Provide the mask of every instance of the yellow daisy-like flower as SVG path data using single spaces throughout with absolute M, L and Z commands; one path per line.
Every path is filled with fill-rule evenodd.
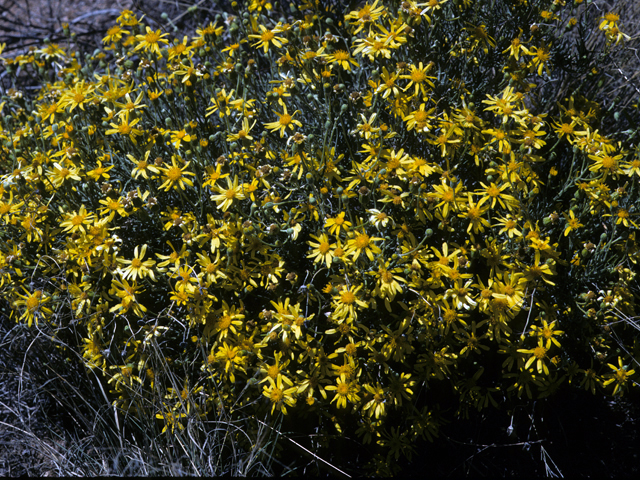
M 532 330 L 531 335 L 534 335 L 542 339 L 546 342 L 545 344 L 545 348 L 549 349 L 553 343 L 558 347 L 562 346 L 558 343 L 560 342 L 555 338 L 564 334 L 565 331 L 555 330 L 557 321 L 554 321 L 550 324 L 544 319 L 542 327 L 536 326 L 532 326 Z
M 277 48 L 280 48 L 284 43 L 288 43 L 287 38 L 277 36 L 275 35 L 281 32 L 277 25 L 274 29 L 270 30 L 262 25 L 258 25 L 261 31 L 260 34 L 255 34 L 249 35 L 249 38 L 254 39 L 258 39 L 257 43 L 252 44 L 253 47 L 263 48 L 265 55 L 268 51 L 270 46 L 273 45 Z
M 138 278 L 142 279 L 148 276 L 155 282 L 155 276 L 152 268 L 156 262 L 152 260 L 143 261 L 145 255 L 147 250 L 147 244 L 144 244 L 139 253 L 138 246 L 135 247 L 134 252 L 134 258 L 131 260 L 117 259 L 118 263 L 127 267 L 123 268 L 119 268 L 118 271 L 124 280 L 131 279 L 135 281 Z
M 204 336 L 208 338 L 213 335 L 217 335 L 218 341 L 221 341 L 227 337 L 229 333 L 236 334 L 243 325 L 245 314 L 239 313 L 244 310 L 239 309 L 234 305 L 230 307 L 223 299 L 222 307 L 207 315 L 205 328 L 203 332 Z
M 94 213 L 87 212 L 87 211 L 83 204 L 78 212 L 73 212 L 67 215 L 65 220 L 59 224 L 64 230 L 62 231 L 66 232 L 73 233 L 77 232 L 86 233 L 85 225 L 88 225 L 95 217 Z
M 530 356 L 523 368 L 528 369 L 535 361 L 536 365 L 537 371 L 540 375 L 544 372 L 545 375 L 549 375 L 549 370 L 547 365 L 545 361 L 548 357 L 547 356 L 548 349 L 543 344 L 543 340 L 541 337 L 538 341 L 538 346 L 532 349 L 518 349 L 517 351 L 521 353 L 529 354 Z
M 325 223 L 325 228 L 329 228 L 329 233 L 333 235 L 339 235 L 341 230 L 347 231 L 351 227 L 352 223 L 346 220 L 345 219 L 345 212 L 340 212 L 336 217 L 332 218 L 328 218 Z
M 629 370 L 627 366 L 623 365 L 622 360 L 619 356 L 618 359 L 618 366 L 611 364 L 607 364 L 613 372 L 609 374 L 609 378 L 603 382 L 603 386 L 607 386 L 615 382 L 615 387 L 613 393 L 615 396 L 619 391 L 622 395 L 622 391 L 625 387 L 630 377 L 636 373 L 634 369 Z
M 623 158 L 622 154 L 615 155 L 604 152 L 600 152 L 595 155 L 589 155 L 590 159 L 594 160 L 595 163 L 589 167 L 589 171 L 595 172 L 602 171 L 605 175 L 610 174 L 617 174 L 620 168 L 619 165 L 619 161 Z
M 425 68 L 423 62 L 419 62 L 419 66 L 413 65 L 410 66 L 411 72 L 407 75 L 402 75 L 401 78 L 410 80 L 409 84 L 404 88 L 405 92 L 413 86 L 414 88 L 414 95 L 418 96 L 419 90 L 423 95 L 427 95 L 426 85 L 434 89 L 434 84 L 431 80 L 435 79 L 436 77 L 427 76 L 427 72 L 432 68 L 432 64 L 428 64 Z
M 381 249 L 371 242 L 384 240 L 383 238 L 375 237 L 371 237 L 364 232 L 359 232 L 354 235 L 354 237 L 347 241 L 347 254 L 352 255 L 354 261 L 358 259 L 363 252 L 372 262 L 374 259 L 374 253 L 377 254 L 381 253 Z
M 362 411 L 367 413 L 371 418 L 374 414 L 376 419 L 386 416 L 385 402 L 386 404 L 386 393 L 379 383 L 374 386 L 367 384 L 363 385 L 368 394 L 368 398 L 370 395 L 370 400 L 363 406 Z
M 107 222 L 111 222 L 117 213 L 122 217 L 126 217 L 128 215 L 122 202 L 123 197 L 116 198 L 108 197 L 106 199 L 102 199 L 98 202 L 104 206 L 97 211 L 102 215 L 107 217 Z
M 135 146 L 137 143 L 136 137 L 140 136 L 144 133 L 139 129 L 133 127 L 140 122 L 139 118 L 130 121 L 128 114 L 120 117 L 120 124 L 110 123 L 113 128 L 105 131 L 105 135 L 112 135 L 119 134 L 123 136 L 129 136 L 129 138 Z
M 128 159 L 136 165 L 131 174 L 136 180 L 141 176 L 146 179 L 149 179 L 149 173 L 155 174 L 159 174 L 160 172 L 153 162 L 149 161 L 150 150 L 146 150 L 143 160 L 137 160 L 136 158 L 129 154 L 126 155 Z
M 326 60 L 330 63 L 337 63 L 345 70 L 351 71 L 351 64 L 356 67 L 360 66 L 351 56 L 349 52 L 344 50 L 338 50 L 331 54 L 326 56 Z
M 161 30 L 153 31 L 150 27 L 146 26 L 146 33 L 142 35 L 136 35 L 136 39 L 139 43 L 135 46 L 135 51 L 142 49 L 153 52 L 159 56 L 161 55 L 160 50 L 160 44 L 168 44 L 168 41 L 164 39 L 168 34 L 162 34 Z
M 335 315 L 340 318 L 344 318 L 348 316 L 355 318 L 357 317 L 356 309 L 359 307 L 364 308 L 368 308 L 367 302 L 359 299 L 356 294 L 362 289 L 362 285 L 356 286 L 358 287 L 345 286 L 333 297 L 335 310 Z
M 336 385 L 330 385 L 326 387 L 326 390 L 336 392 L 334 397 L 330 403 L 337 401 L 338 408 L 346 408 L 347 402 L 354 403 L 360 402 L 360 397 L 358 396 L 359 388 L 356 381 L 347 381 L 346 375 L 342 374 L 338 379 Z
M 320 236 L 310 235 L 319 242 L 315 243 L 310 241 L 308 243 L 314 250 L 306 257 L 314 259 L 314 263 L 326 263 L 328 269 L 330 268 L 333 258 L 333 251 L 337 244 L 331 244 L 328 238 L 327 234 L 323 233 Z
M 227 176 L 227 188 L 216 186 L 213 188 L 220 194 L 210 196 L 211 200 L 217 202 L 217 208 L 222 210 L 224 213 L 231 206 L 234 200 L 245 200 L 244 185 L 238 185 L 238 177 L 235 175 L 233 182 Z
M 180 413 L 169 411 L 157 414 L 156 413 L 156 418 L 166 421 L 161 433 L 163 434 L 170 429 L 172 434 L 174 434 L 175 428 L 177 426 L 179 430 L 184 430 L 184 427 L 180 421 L 181 418 L 187 417 L 187 414 L 183 413 Z
M 265 128 L 271 131 L 280 131 L 280 137 L 282 138 L 284 134 L 287 127 L 292 130 L 294 129 L 294 125 L 297 125 L 298 127 L 302 127 L 302 123 L 299 121 L 292 118 L 299 111 L 297 110 L 292 114 L 288 113 L 286 105 L 283 105 L 284 110 L 283 114 L 275 111 L 273 112 L 280 117 L 277 122 L 269 122 L 264 124 Z
M 169 166 L 160 169 L 163 174 L 164 183 L 159 188 L 168 191 L 172 188 L 179 188 L 185 191 L 185 185 L 193 187 L 193 182 L 186 176 L 188 175 L 195 176 L 195 174 L 186 170 L 190 162 L 188 162 L 181 168 L 176 162 L 177 157 L 174 155 L 171 160 L 172 164 Z
M 79 170 L 73 164 L 69 162 L 68 164 L 64 163 L 61 164 L 56 162 L 52 171 L 48 175 L 51 181 L 56 188 L 60 187 L 66 182 L 71 180 L 80 181 Z
M 295 406 L 296 402 L 295 396 L 297 392 L 298 388 L 294 386 L 289 388 L 284 387 L 282 377 L 278 377 L 276 381 L 270 377 L 267 377 L 271 385 L 263 387 L 263 395 L 269 399 L 272 404 L 271 413 L 273 414 L 276 409 L 282 411 L 283 414 L 287 414 L 286 406 Z
M 31 293 L 24 287 L 26 295 L 18 295 L 19 299 L 14 302 L 15 306 L 19 307 L 23 306 L 25 309 L 19 320 L 26 321 L 30 328 L 34 320 L 38 324 L 38 318 L 43 316 L 44 313 L 47 316 L 52 314 L 52 310 L 44 306 L 47 302 L 51 301 L 51 297 L 46 297 L 42 290 L 37 290 Z
M 564 232 L 564 236 L 568 236 L 571 232 L 571 231 L 576 230 L 584 226 L 584 225 L 580 223 L 579 219 L 575 217 L 574 211 L 569 210 L 569 215 L 563 213 L 567 223 Z

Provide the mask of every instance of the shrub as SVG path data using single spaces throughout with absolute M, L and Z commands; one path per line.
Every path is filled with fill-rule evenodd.
M 33 98 L 13 87 L 3 96 L 1 171 L 2 291 L 15 320 L 46 332 L 63 355 L 95 372 L 117 410 L 133 424 L 155 421 L 163 435 L 218 421 L 254 418 L 274 429 L 276 418 L 298 434 L 316 433 L 317 451 L 351 469 L 366 463 L 378 475 L 393 472 L 401 456 L 411 459 L 417 439 L 435 440 L 443 423 L 486 409 L 512 410 L 524 401 L 545 398 L 566 387 L 620 396 L 637 382 L 637 207 L 640 156 L 637 148 L 638 90 L 629 82 L 614 99 L 608 79 L 629 52 L 618 14 L 598 11 L 593 3 L 540 0 L 395 2 L 378 0 L 355 7 L 309 1 L 283 6 L 254 0 L 201 26 L 194 37 L 173 38 L 125 10 L 104 39 L 104 47 L 83 58 L 53 42 L 14 58 L 2 58 L 9 74 L 21 70 L 38 77 L 42 87 Z M 328 446 L 334 437 L 357 438 L 366 446 L 358 457 L 345 460 Z M 252 434 L 230 433 L 239 448 L 252 449 Z

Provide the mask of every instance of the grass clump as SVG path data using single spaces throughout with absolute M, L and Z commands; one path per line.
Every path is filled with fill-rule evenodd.
M 371 473 L 388 474 L 416 453 L 416 441 L 436 442 L 444 424 L 496 408 L 512 419 L 527 411 L 535 424 L 535 403 L 567 388 L 620 396 L 637 383 L 637 199 L 640 158 L 637 146 L 638 90 L 620 67 L 634 42 L 616 13 L 591 2 L 434 0 L 425 3 L 376 1 L 348 7 L 334 2 L 232 3 L 232 10 L 204 23 L 193 36 L 173 36 L 125 10 L 103 39 L 104 47 L 83 57 L 53 42 L 3 62 L 7 72 L 37 75 L 41 89 L 33 97 L 13 86 L 3 97 L 0 204 L 2 296 L 12 319 L 38 333 L 79 374 L 64 380 L 66 401 L 93 392 L 98 400 L 84 402 L 84 426 L 98 420 L 109 445 L 136 445 L 139 459 L 150 453 L 198 473 L 214 458 L 211 474 L 255 467 L 288 455 L 270 440 L 282 430 L 310 462 L 335 474 L 367 467 Z

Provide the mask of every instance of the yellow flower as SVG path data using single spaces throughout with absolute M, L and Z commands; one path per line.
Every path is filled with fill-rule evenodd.
M 344 17 L 347 20 L 351 20 L 350 24 L 357 27 L 353 33 L 354 35 L 361 31 L 368 24 L 376 21 L 382 16 L 386 15 L 385 8 L 383 5 L 378 6 L 379 0 L 374 0 L 373 4 L 366 3 L 361 9 L 352 11 Z
M 588 155 L 590 159 L 594 160 L 595 163 L 589 167 L 589 171 L 595 172 L 602 171 L 605 175 L 610 174 L 614 174 L 619 173 L 620 169 L 618 163 L 623 157 L 622 153 L 617 155 L 610 154 L 604 151 L 602 151 L 597 154 L 593 155 Z
M 473 232 L 474 233 L 484 232 L 484 227 L 490 227 L 489 222 L 483 217 L 489 207 L 482 208 L 477 204 L 473 202 L 472 195 L 470 192 L 468 195 L 468 204 L 464 205 L 465 212 L 458 214 L 459 217 L 469 219 L 469 224 L 467 228 L 467 233 Z
M 133 144 L 137 144 L 136 137 L 140 136 L 144 133 L 140 130 L 133 127 L 141 120 L 137 118 L 129 122 L 128 114 L 120 117 L 120 124 L 110 123 L 113 128 L 105 131 L 105 135 L 113 135 L 117 134 L 124 135 L 128 135 Z
M 256 121 L 253 122 L 253 124 L 249 125 L 249 118 L 245 117 L 242 122 L 242 127 L 237 133 L 227 134 L 227 141 L 231 142 L 247 140 L 248 141 L 253 141 L 254 137 L 249 134 L 254 125 L 255 125 Z
M 500 186 L 498 186 L 493 182 L 488 186 L 481 182 L 480 183 L 484 190 L 474 194 L 483 196 L 478 203 L 478 207 L 489 201 L 491 202 L 490 208 L 494 208 L 497 202 L 504 208 L 513 209 L 513 206 L 516 200 L 513 196 L 503 193 L 503 191 L 509 188 L 509 184 L 505 183 Z
M 243 185 L 238 186 L 238 177 L 234 176 L 233 184 L 228 176 L 227 179 L 227 188 L 216 186 L 213 188 L 220 194 L 210 196 L 211 200 L 217 202 L 217 209 L 221 209 L 224 213 L 231 206 L 234 200 L 245 200 L 244 188 Z
M 498 216 L 498 223 L 492 227 L 502 227 L 498 233 L 501 234 L 506 233 L 512 239 L 514 235 L 517 236 L 522 236 L 522 231 L 518 230 L 519 226 L 516 220 L 508 213 L 506 217 Z
M 357 307 L 368 308 L 368 304 L 362 300 L 361 300 L 355 295 L 362 289 L 362 285 L 358 286 L 353 288 L 350 286 L 345 286 L 333 297 L 336 316 L 342 318 L 349 316 L 353 318 L 357 318 Z
M 117 312 L 117 314 L 127 313 L 131 308 L 137 316 L 143 317 L 148 308 L 138 302 L 136 295 L 139 291 L 144 291 L 134 282 L 130 285 L 127 280 L 123 279 L 120 281 L 113 279 L 111 289 L 109 290 L 109 294 L 114 295 L 121 299 L 121 302 L 110 309 L 109 312 Z
M 599 26 L 599 30 L 605 30 L 609 29 L 614 28 L 619 20 L 619 15 L 613 12 L 608 12 L 601 18 L 601 22 Z
M 369 221 L 379 230 L 388 226 L 395 227 L 395 222 L 393 218 L 384 212 L 380 211 L 376 209 L 370 209 L 366 212 L 370 214 Z
M 294 386 L 287 388 L 283 385 L 282 377 L 278 377 L 276 381 L 270 377 L 267 377 L 270 385 L 263 387 L 263 395 L 270 400 L 272 404 L 271 413 L 273 414 L 276 409 L 282 411 L 283 414 L 287 414 L 286 406 L 295 406 L 296 402 L 295 396 L 297 392 L 298 388 Z
M 287 127 L 292 130 L 294 129 L 294 125 L 297 125 L 298 127 L 302 127 L 302 123 L 299 121 L 292 118 L 298 111 L 297 109 L 292 115 L 288 114 L 286 105 L 283 105 L 284 110 L 283 114 L 275 111 L 273 112 L 280 117 L 277 122 L 269 122 L 264 124 L 265 128 L 272 131 L 280 131 L 280 137 L 282 138 L 284 134 Z
M 427 90 L 425 86 L 427 85 L 434 89 L 434 84 L 431 80 L 435 79 L 436 77 L 427 76 L 427 72 L 432 68 L 433 64 L 431 63 L 424 67 L 423 62 L 419 62 L 418 66 L 414 65 L 410 65 L 411 72 L 407 75 L 402 75 L 401 78 L 410 80 L 409 84 L 403 89 L 406 91 L 414 85 L 414 95 L 417 96 L 419 91 L 424 95 L 427 95 Z
M 154 254 L 162 261 L 156 265 L 160 268 L 163 268 L 172 265 L 174 269 L 178 269 L 180 264 L 183 259 L 186 261 L 190 253 L 187 249 L 186 243 L 184 242 L 179 252 L 176 250 L 171 242 L 167 241 L 166 243 L 170 246 L 172 251 L 170 255 L 163 255 L 158 253 Z
M 129 10 L 123 10 L 116 20 L 120 25 L 127 26 L 135 26 L 139 24 L 139 20 L 138 20 L 133 12 Z
M 85 225 L 88 225 L 96 216 L 92 213 L 88 213 L 86 209 L 83 204 L 78 212 L 73 212 L 67 215 L 65 221 L 61 222 L 59 226 L 63 227 L 63 231 L 71 233 L 79 232 L 86 233 Z
M 603 382 L 603 386 L 607 386 L 615 382 L 615 387 L 613 393 L 615 396 L 619 391 L 622 396 L 622 393 L 625 388 L 629 378 L 635 374 L 635 370 L 629 370 L 627 366 L 623 365 L 621 357 L 618 357 L 618 366 L 611 364 L 607 364 L 613 372 L 608 375 L 609 378 Z
M 330 385 L 326 387 L 326 390 L 336 392 L 334 397 L 330 403 L 337 401 L 338 408 L 346 408 L 347 402 L 354 403 L 354 404 L 360 401 L 360 397 L 357 395 L 360 389 L 356 381 L 347 381 L 345 374 L 341 374 L 337 381 L 336 385 Z
M 382 72 L 380 76 L 381 81 L 379 86 L 377 88 L 376 93 L 383 93 L 382 97 L 386 99 L 391 93 L 395 97 L 400 95 L 400 90 L 395 81 L 400 77 L 396 72 L 389 73 L 386 67 L 383 67 Z M 424 104 L 422 104 L 420 109 L 424 109 Z M 433 110 L 435 111 L 435 107 Z
M 383 389 L 378 382 L 375 387 L 365 383 L 364 388 L 368 393 L 367 397 L 371 396 L 371 399 L 363 406 L 362 411 L 367 413 L 371 418 L 374 414 L 376 419 L 386 416 L 385 402 L 386 404 L 386 391 Z
M 253 47 L 262 47 L 265 54 L 267 53 L 271 44 L 273 44 L 276 48 L 280 48 L 284 43 L 288 43 L 287 38 L 275 36 L 280 32 L 279 23 L 274 29 L 270 30 L 262 25 L 258 25 L 261 31 L 260 34 L 255 34 L 249 35 L 249 38 L 254 39 L 258 39 L 257 43 L 252 44 Z
M 631 161 L 623 163 L 621 166 L 623 169 L 623 173 L 624 173 L 631 178 L 634 174 L 640 177 L 640 159 L 637 158 Z
M 84 79 L 75 85 L 65 93 L 59 103 L 60 108 L 70 107 L 68 112 L 72 112 L 77 107 L 84 111 L 84 105 L 89 102 L 94 98 L 90 95 L 93 91 L 94 87 L 85 84 Z
M 555 330 L 554 329 L 556 325 L 557 321 L 554 321 L 550 324 L 544 319 L 542 327 L 536 326 L 537 325 L 532 326 L 532 330 L 531 335 L 534 335 L 541 339 L 544 339 L 545 343 L 545 348 L 550 349 L 553 342 L 558 348 L 561 346 L 559 342 L 555 337 L 558 336 L 563 335 L 565 331 Z
M 10 197 L 8 201 L 2 200 L 2 196 L 0 196 L 0 217 L 4 220 L 5 224 L 8 223 L 12 223 L 12 215 L 20 211 L 21 208 L 24 204 L 23 200 L 17 203 L 13 203 L 13 192 L 10 192 Z
M 332 54 L 327 55 L 326 58 L 327 62 L 332 63 L 337 63 L 345 70 L 351 71 L 351 64 L 356 67 L 360 66 L 351 56 L 348 51 L 339 49 Z
M 341 230 L 347 231 L 351 227 L 352 223 L 344 219 L 345 215 L 345 212 L 340 212 L 336 217 L 332 218 L 328 218 L 325 223 L 325 228 L 328 228 L 330 234 L 338 236 Z
M 315 263 L 326 263 L 328 269 L 329 267 L 330 269 L 333 258 L 333 250 L 336 246 L 336 244 L 331 244 L 326 233 L 322 233 L 320 237 L 313 235 L 310 236 L 318 241 L 318 244 L 310 241 L 307 243 L 314 249 L 311 253 L 307 255 L 307 258 L 313 258 Z
M 441 207 L 442 217 L 447 218 L 450 209 L 457 211 L 459 210 L 459 204 L 465 201 L 460 196 L 461 191 L 463 190 L 463 186 L 462 182 L 458 182 L 453 188 L 447 184 L 444 178 L 441 185 L 434 185 L 435 192 L 428 195 L 431 197 L 441 201 L 436 206 L 436 208 Z M 480 201 L 476 207 L 481 207 L 482 203 Z
M 543 69 L 547 69 L 546 70 L 548 74 L 549 72 L 547 64 L 550 58 L 550 46 L 548 47 L 543 46 L 539 48 L 537 47 L 532 47 L 531 52 L 533 56 L 531 60 L 531 64 L 532 70 L 534 70 L 537 65 L 537 72 L 541 77 Z
M 87 172 L 87 176 L 91 178 L 97 182 L 101 180 L 104 177 L 105 180 L 109 180 L 110 176 L 107 172 L 114 168 L 114 164 L 108 167 L 102 167 L 102 162 L 98 159 L 97 166 L 92 170 Z
M 37 326 L 38 319 L 52 314 L 52 310 L 44 306 L 47 303 L 52 299 L 49 297 L 45 296 L 43 290 L 37 290 L 31 293 L 24 287 L 22 287 L 26 294 L 27 295 L 17 295 L 20 299 L 15 301 L 14 304 L 17 307 L 23 306 L 26 309 L 20 317 L 20 321 L 26 321 L 30 328 L 34 320 Z
M 143 92 L 140 92 L 135 100 L 131 99 L 130 93 L 125 93 L 125 98 L 126 102 L 115 102 L 116 106 L 120 108 L 117 114 L 120 117 L 128 117 L 129 114 L 139 109 L 146 108 L 147 106 L 141 103 L 143 96 Z
M 243 326 L 243 320 L 246 316 L 234 305 L 230 307 L 223 299 L 222 303 L 222 307 L 213 312 L 209 313 L 206 318 L 206 324 L 203 333 L 207 338 L 217 334 L 218 341 L 221 341 L 226 338 L 230 332 L 235 335 L 237 334 L 239 329 Z
M 402 288 L 399 282 L 405 282 L 404 278 L 393 273 L 399 273 L 403 270 L 400 268 L 389 269 L 388 261 L 385 266 L 380 266 L 376 275 L 377 279 L 376 287 L 376 291 L 381 297 L 385 297 L 392 301 L 396 294 L 402 293 Z
M 224 371 L 227 376 L 228 374 L 229 379 L 232 383 L 235 382 L 235 370 L 245 372 L 244 366 L 246 360 L 239 346 L 229 346 L 226 341 L 219 347 L 216 353 L 215 358 L 218 362 L 224 365 Z
M 374 134 L 380 131 L 380 127 L 374 127 L 373 124 L 377 115 L 378 114 L 374 112 L 367 121 L 366 117 L 362 114 L 360 114 L 362 122 L 358 124 L 356 129 L 358 133 L 361 137 L 363 136 L 368 139 Z
M 148 276 L 155 282 L 155 277 L 152 268 L 156 262 L 152 260 L 143 261 L 147 248 L 147 244 L 143 244 L 139 254 L 138 250 L 138 246 L 135 247 L 134 252 L 134 258 L 131 260 L 117 259 L 118 263 L 124 265 L 128 265 L 124 268 L 119 268 L 118 273 L 126 280 L 130 278 L 135 281 L 138 278 L 142 279 Z
M 188 143 L 194 138 L 190 135 L 185 131 L 187 130 L 183 129 L 179 131 L 171 131 L 170 141 L 172 145 L 176 148 L 176 150 L 180 149 L 182 142 Z
M 172 188 L 179 188 L 185 191 L 185 185 L 193 187 L 193 182 L 186 175 L 195 176 L 195 174 L 186 170 L 190 162 L 188 162 L 181 168 L 176 162 L 177 156 L 173 155 L 171 159 L 172 163 L 170 166 L 161 168 L 163 175 L 164 182 L 159 188 L 168 191 Z
M 156 418 L 166 421 L 163 430 L 160 432 L 163 434 L 170 428 L 172 435 L 174 432 L 177 424 L 179 430 L 183 430 L 185 428 L 180 421 L 181 418 L 187 417 L 187 414 L 183 412 L 178 413 L 173 411 L 167 411 L 167 412 L 156 414 Z
M 510 56 L 514 57 L 516 61 L 519 61 L 519 55 L 521 51 L 525 54 L 532 55 L 528 48 L 526 48 L 520 38 L 521 33 L 522 35 L 522 31 L 520 28 L 520 33 L 517 37 L 513 39 L 510 46 L 505 50 L 501 53 L 505 53 L 509 52 Z
M 168 44 L 168 41 L 164 39 L 168 34 L 162 34 L 161 30 L 153 31 L 150 27 L 146 26 L 146 34 L 136 35 L 135 39 L 139 42 L 138 43 L 135 48 L 135 51 L 142 49 L 153 52 L 159 57 L 161 55 L 160 48 L 160 44 Z
M 492 96 L 487 94 L 488 100 L 484 100 L 481 102 L 489 105 L 484 111 L 491 111 L 498 115 L 503 115 L 502 123 L 506 123 L 509 118 L 514 118 L 519 121 L 521 115 L 523 115 L 526 111 L 517 111 L 515 104 L 519 102 L 519 96 L 513 92 L 513 87 L 506 87 L 502 94 L 501 98 Z
M 57 188 L 61 187 L 65 182 L 72 180 L 79 181 L 81 180 L 78 169 L 72 163 L 66 164 L 60 164 L 56 162 L 53 169 L 49 174 L 49 177 L 54 186 Z
M 131 174 L 136 180 L 140 176 L 146 179 L 150 178 L 148 177 L 149 173 L 158 174 L 160 172 L 153 162 L 149 162 L 150 150 L 146 150 L 143 160 L 137 160 L 131 155 L 127 153 L 126 157 L 137 166 L 132 170 Z
M 524 369 L 528 369 L 534 362 L 536 363 L 537 371 L 540 375 L 544 372 L 545 375 L 549 375 L 549 370 L 547 365 L 545 361 L 548 357 L 547 356 L 548 349 L 543 344 L 543 340 L 541 337 L 538 341 L 538 346 L 532 349 L 518 349 L 517 352 L 523 353 L 531 355 L 525 364 Z
M 569 215 L 563 213 L 567 223 L 564 232 L 564 236 L 568 236 L 571 231 L 583 227 L 584 225 L 580 223 L 578 218 L 575 217 L 573 210 L 569 210 Z
M 99 203 L 103 205 L 98 211 L 101 215 L 106 215 L 108 222 L 112 221 L 117 212 L 121 217 L 126 217 L 128 215 L 122 202 L 123 197 L 116 198 L 106 197 L 108 198 L 99 200 Z
M 103 44 L 111 43 L 115 43 L 119 42 L 124 35 L 129 35 L 130 31 L 123 29 L 120 25 L 115 25 L 107 30 L 107 34 L 102 40 Z
M 383 238 L 375 237 L 371 237 L 363 231 L 361 232 L 357 232 L 352 238 L 347 241 L 347 249 L 346 251 L 347 255 L 352 255 L 354 261 L 358 259 L 363 252 L 372 262 L 374 259 L 374 254 L 378 254 L 381 253 L 381 249 L 372 242 L 384 240 Z
M 540 251 L 536 249 L 535 253 L 534 264 L 530 266 L 526 265 L 522 271 L 525 279 L 529 282 L 535 282 L 539 279 L 541 279 L 545 282 L 551 285 L 556 285 L 545 276 L 550 275 L 548 276 L 555 275 L 550 265 L 544 262 L 540 265 Z

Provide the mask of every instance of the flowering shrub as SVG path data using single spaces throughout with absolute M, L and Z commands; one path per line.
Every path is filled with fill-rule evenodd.
M 154 414 L 165 433 L 182 429 L 192 416 L 212 420 L 221 412 L 298 418 L 300 431 L 315 431 L 324 439 L 349 432 L 371 446 L 373 465 L 380 474 L 402 456 L 411 458 L 417 438 L 434 441 L 443 422 L 488 408 L 509 408 L 522 399 L 540 399 L 570 385 L 597 394 L 622 395 L 637 380 L 637 209 L 640 152 L 635 144 L 638 106 L 598 96 L 597 85 L 628 40 L 614 12 L 598 15 L 585 3 L 542 0 L 397 2 L 376 0 L 345 11 L 330 3 L 309 1 L 283 6 L 253 0 L 199 28 L 193 37 L 174 38 L 125 10 L 104 38 L 104 48 L 82 58 L 53 42 L 2 62 L 10 73 L 20 69 L 38 77 L 42 87 L 34 99 L 14 88 L 3 97 L 0 161 L 1 287 L 17 322 L 53 331 L 62 351 L 101 375 L 115 405 L 129 416 Z M 583 51 L 585 38 L 604 37 L 601 51 Z

